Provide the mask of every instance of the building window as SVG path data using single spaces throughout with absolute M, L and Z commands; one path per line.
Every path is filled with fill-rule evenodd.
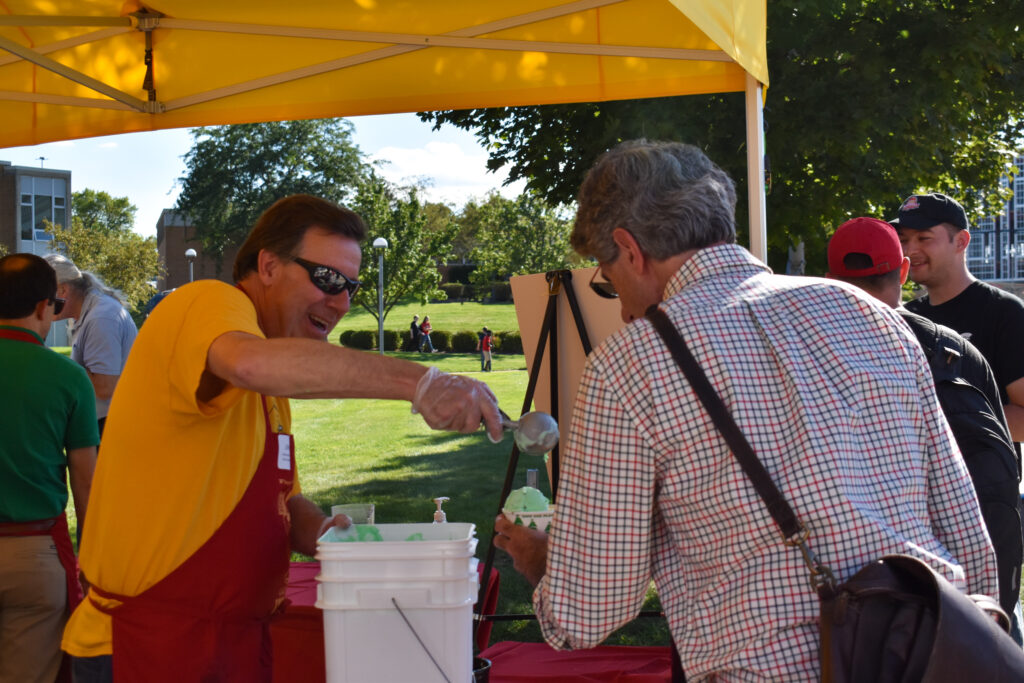
M 20 192 L 21 200 L 20 205 L 21 213 L 20 217 L 21 239 L 25 241 L 50 242 L 52 235 L 47 231 L 46 221 L 63 228 L 67 225 L 66 182 L 64 178 L 47 178 L 22 175 Z
M 994 240 L 995 234 L 991 232 L 980 232 L 971 241 L 968 246 L 967 263 L 969 271 L 976 277 L 980 279 L 992 279 L 996 278 L 995 267 L 995 259 L 993 253 Z

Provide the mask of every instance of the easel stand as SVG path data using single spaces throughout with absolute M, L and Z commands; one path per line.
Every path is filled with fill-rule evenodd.
M 592 346 L 572 284 L 572 273 L 568 270 L 547 271 L 548 293 L 547 306 L 534 357 L 521 414 L 529 411 L 532 405 L 546 346 L 549 360 L 551 416 L 558 422 L 559 418 L 558 353 L 558 333 L 557 329 L 559 294 L 564 292 L 570 308 L 579 338 L 586 356 L 590 355 Z M 494 538 L 496 534 L 492 532 L 488 545 L 478 598 L 474 611 L 474 626 L 473 643 L 477 642 L 477 630 L 484 621 L 505 621 L 536 620 L 536 614 L 506 614 L 482 615 L 481 611 L 488 589 L 495 553 Z M 520 452 L 517 445 L 513 444 L 496 514 L 501 516 L 503 504 L 511 491 L 514 481 Z M 560 442 L 550 453 L 551 471 L 550 481 L 553 503 L 558 493 Z M 670 646 L 672 660 L 671 681 L 677 683 L 686 681 L 677 650 Z M 664 612 L 644 609 L 637 616 L 665 618 Z
M 572 273 L 568 270 L 547 271 L 548 296 L 545 314 L 537 344 L 521 414 L 531 409 L 546 347 L 548 351 L 552 417 L 558 422 L 558 334 L 557 329 L 559 294 L 565 292 L 585 355 L 590 355 L 592 347 L 572 284 Z M 481 615 L 480 611 L 489 586 L 489 581 L 495 553 L 494 538 L 496 534 L 492 532 L 488 545 L 479 594 L 475 609 L 474 642 L 476 631 L 482 621 L 534 619 L 536 615 Z M 512 488 L 518 464 L 520 451 L 517 445 L 513 444 L 504 482 L 495 516 L 502 514 L 502 507 Z M 557 493 L 559 471 L 559 443 L 550 453 L 551 473 L 551 488 L 553 503 Z

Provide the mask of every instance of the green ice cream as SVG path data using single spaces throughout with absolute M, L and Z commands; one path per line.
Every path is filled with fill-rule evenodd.
M 549 506 L 549 501 L 543 493 L 535 488 L 526 486 L 513 491 L 508 496 L 505 503 L 504 510 L 510 512 L 540 512 L 548 510 Z

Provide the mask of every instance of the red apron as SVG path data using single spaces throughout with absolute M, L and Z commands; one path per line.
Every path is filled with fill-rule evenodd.
M 19 523 L 0 523 L 0 536 L 36 536 L 49 535 L 54 543 L 60 563 L 65 572 L 67 592 L 67 609 L 69 614 L 76 608 L 83 598 L 82 590 L 78 578 L 78 568 L 69 533 L 66 514 L 62 513 L 56 517 L 50 519 Z M 25 331 L 12 329 L 0 329 L 0 337 L 44 346 L 37 337 Z M 67 656 L 65 654 L 56 683 L 70 683 L 70 668 Z M 64 473 L 66 479 L 66 469 Z
M 92 587 L 96 594 L 123 602 L 114 608 L 97 607 L 111 615 L 113 630 L 113 670 L 115 682 L 179 683 L 183 681 L 222 682 L 270 682 L 271 674 L 270 616 L 283 604 L 290 554 L 290 517 L 285 503 L 294 479 L 293 435 L 271 432 L 265 397 L 261 397 L 266 428 L 266 446 L 256 473 L 236 507 L 203 546 L 167 576 L 137 596 L 125 597 Z

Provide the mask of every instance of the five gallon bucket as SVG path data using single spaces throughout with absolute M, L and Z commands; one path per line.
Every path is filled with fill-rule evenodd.
M 357 525 L 351 530 L 330 529 L 318 542 L 317 558 L 321 563 L 316 606 L 323 610 L 324 624 L 326 680 L 330 683 L 403 682 L 410 681 L 464 683 L 486 679 L 486 670 L 476 673 L 472 651 L 472 609 L 478 590 L 475 525 L 466 523 Z

